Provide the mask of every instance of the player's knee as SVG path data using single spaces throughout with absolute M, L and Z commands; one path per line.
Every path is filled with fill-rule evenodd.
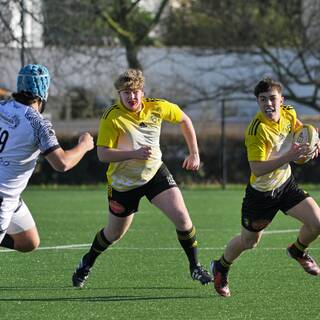
M 26 252 L 30 252 L 35 250 L 39 247 L 40 243 L 40 239 L 38 238 L 33 238 L 31 239 L 27 239 L 22 242 L 15 242 L 15 250 L 26 253 Z
M 189 215 L 187 212 L 177 212 L 175 216 L 176 216 L 175 221 L 175 223 L 176 229 L 181 230 L 187 230 L 191 228 L 192 228 L 193 225 Z

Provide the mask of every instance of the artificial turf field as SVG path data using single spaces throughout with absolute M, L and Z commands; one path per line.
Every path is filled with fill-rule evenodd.
M 233 267 L 230 276 L 231 298 L 222 298 L 214 292 L 213 286 L 203 286 L 191 280 L 186 259 L 176 239 L 175 229 L 166 217 L 144 200 L 130 230 L 123 239 L 99 258 L 84 289 L 80 290 L 71 287 L 71 276 L 80 258 L 87 250 L 95 234 L 106 222 L 106 205 L 103 187 L 75 188 L 49 189 L 29 188 L 23 196 L 37 222 L 42 242 L 39 249 L 32 253 L 24 254 L 11 251 L 0 251 L 0 301 L 1 319 L 200 319 L 320 319 L 320 277 L 307 276 L 296 262 L 286 256 L 285 247 L 296 238 L 299 223 L 279 213 L 273 223 L 268 229 L 258 248 L 243 255 Z M 230 187 L 226 190 L 212 189 L 195 189 L 182 191 L 198 232 L 200 262 L 207 267 L 211 259 L 220 256 L 227 241 L 239 231 L 240 209 L 244 188 Z M 310 252 L 320 262 L 320 243 L 317 239 Z M 315 187 L 307 190 L 320 202 L 320 191 Z

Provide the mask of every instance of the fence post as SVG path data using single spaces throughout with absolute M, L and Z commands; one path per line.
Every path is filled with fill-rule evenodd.
M 227 170 L 226 147 L 225 122 L 225 101 L 224 97 L 221 101 L 221 126 L 220 145 L 220 152 L 221 160 L 220 158 L 221 172 L 221 183 L 222 189 L 226 189 L 227 179 Z

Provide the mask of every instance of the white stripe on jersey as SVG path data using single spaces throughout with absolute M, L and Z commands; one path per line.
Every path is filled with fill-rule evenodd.
M 40 152 L 44 153 L 48 150 L 59 146 L 55 133 L 52 128 L 50 121 L 46 120 L 34 109 L 12 100 L 0 102 L 0 196 L 7 197 L 15 197 L 19 196 L 26 186 L 31 175 L 35 167 Z

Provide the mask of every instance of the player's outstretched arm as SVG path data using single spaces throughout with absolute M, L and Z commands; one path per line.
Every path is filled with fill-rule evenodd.
M 200 160 L 197 141 L 196 135 L 191 119 L 185 114 L 183 114 L 183 117 L 180 123 L 180 127 L 188 147 L 189 153 L 189 154 L 185 159 L 182 166 L 184 168 L 187 170 L 198 170 L 200 166 Z
M 50 164 L 55 170 L 60 172 L 64 172 L 69 170 L 78 164 L 78 163 L 88 151 L 92 150 L 94 147 L 93 137 L 88 133 L 81 134 L 78 140 L 78 144 L 72 149 L 66 151 L 61 148 L 56 149 L 51 152 L 45 157 Z

